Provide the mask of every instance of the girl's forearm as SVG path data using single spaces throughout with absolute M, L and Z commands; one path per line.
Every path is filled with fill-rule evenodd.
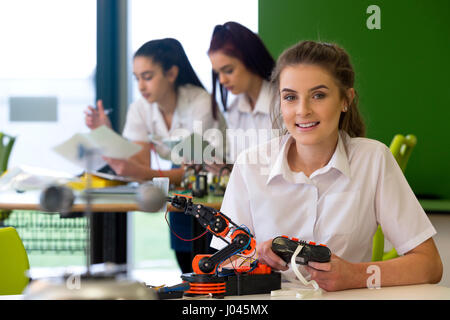
M 439 255 L 435 255 L 432 251 L 415 250 L 397 258 L 383 261 L 360 263 L 355 264 L 355 272 L 354 283 L 351 284 L 351 287 L 356 288 L 381 286 L 382 287 L 402 285 L 420 284 L 425 283 L 438 283 L 442 276 L 442 263 Z M 427 243 L 431 238 L 420 246 L 434 246 L 434 243 Z
M 169 177 L 169 180 L 171 184 L 180 185 L 184 174 L 184 168 L 175 168 L 177 169 L 164 170 L 160 171 L 156 170 L 153 170 L 156 177 Z

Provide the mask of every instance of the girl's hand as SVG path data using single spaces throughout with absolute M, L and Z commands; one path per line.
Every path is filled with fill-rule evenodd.
M 305 267 L 311 276 L 311 280 L 315 280 L 319 286 L 321 288 L 327 291 L 335 291 L 347 289 L 355 287 L 352 284 L 356 274 L 355 264 L 348 262 L 333 254 L 332 255 L 329 263 L 310 262 Z
M 144 172 L 140 169 L 141 165 L 138 163 L 134 161 L 127 159 L 118 159 L 106 157 L 103 157 L 103 158 L 117 174 L 117 175 L 127 177 L 135 178 L 139 180 Z
M 284 271 L 289 269 L 289 268 L 285 262 L 277 255 L 273 252 L 271 248 L 272 246 L 272 242 L 273 238 L 268 240 L 264 242 L 256 244 L 256 250 L 258 258 L 259 261 L 268 265 L 274 269 Z
M 91 106 L 88 106 L 88 109 L 84 111 L 85 115 L 85 122 L 88 127 L 92 130 L 97 128 L 101 126 L 101 125 L 105 125 L 111 128 L 111 123 L 106 113 L 105 112 L 103 105 L 102 100 L 98 100 L 97 103 L 97 109 Z

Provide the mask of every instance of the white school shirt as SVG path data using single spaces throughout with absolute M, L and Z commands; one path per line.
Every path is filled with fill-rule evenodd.
M 276 91 L 274 86 L 264 79 L 253 111 L 246 95 L 242 94 L 237 95 L 230 105 L 228 106 L 227 111 L 224 115 L 227 123 L 227 150 L 229 162 L 234 163 L 239 153 L 246 149 L 270 140 L 271 136 L 271 131 L 272 125 L 270 119 L 270 106 L 273 102 L 273 98 Z
M 352 138 L 341 130 L 336 149 L 328 164 L 314 172 L 308 177 L 302 172 L 292 172 L 287 162 L 288 146 L 295 140 L 289 135 L 285 136 L 280 146 L 279 139 L 274 139 L 263 145 L 244 151 L 235 163 L 223 200 L 221 211 L 239 225 L 243 224 L 249 228 L 258 243 L 283 235 L 327 245 L 334 254 L 352 262 L 371 261 L 373 237 L 379 223 L 385 235 L 401 256 L 437 233 L 415 196 L 391 152 L 385 145 L 377 141 L 365 138 Z M 223 242 L 213 238 L 212 247 L 223 248 Z
M 169 130 L 166 125 L 157 103 L 150 103 L 142 97 L 130 105 L 127 114 L 126 121 L 122 135 L 131 141 L 150 142 L 149 134 L 151 136 L 151 140 L 156 141 L 155 146 L 156 152 L 164 159 L 170 160 L 171 153 L 171 149 L 161 143 L 162 141 L 172 138 L 183 138 L 195 131 L 200 134 L 212 128 L 218 129 L 223 136 L 225 135 L 226 125 L 223 115 L 218 111 L 218 120 L 213 119 L 211 108 L 211 98 L 209 93 L 202 88 L 189 84 L 178 87 L 178 96 L 177 103 L 172 120 L 171 128 Z M 204 138 L 210 141 L 210 136 Z M 200 126 L 198 121 L 202 121 Z

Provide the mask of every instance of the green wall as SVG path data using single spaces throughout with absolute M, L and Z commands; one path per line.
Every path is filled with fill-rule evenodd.
M 407 134 L 414 133 L 418 138 L 418 144 L 413 152 L 406 171 L 406 177 L 417 196 L 421 198 L 425 195 L 450 199 L 450 18 L 450 0 L 369 0 L 259 0 L 259 33 L 273 55 L 277 57 L 285 48 L 302 40 L 318 40 L 326 42 L 334 42 L 345 48 L 350 55 L 356 72 L 356 88 L 360 96 L 360 108 L 367 126 L 367 136 L 389 145 L 393 136 L 397 133 Z M 368 6 L 375 4 L 381 8 L 381 30 L 369 30 L 366 25 L 366 20 L 372 15 L 366 13 Z

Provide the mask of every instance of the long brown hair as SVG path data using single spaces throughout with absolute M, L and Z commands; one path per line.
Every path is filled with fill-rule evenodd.
M 165 38 L 163 39 L 159 39 L 148 41 L 139 48 L 134 55 L 134 58 L 139 57 L 143 57 L 151 59 L 153 63 L 160 64 L 164 72 L 168 71 L 173 66 L 177 66 L 179 70 L 177 78 L 175 81 L 175 89 L 182 85 L 191 84 L 204 89 L 204 87 L 193 68 L 181 44 L 178 40 L 171 38 Z
M 208 54 L 221 50 L 224 54 L 239 59 L 249 71 L 270 82 L 271 74 L 275 65 L 275 61 L 272 57 L 265 45 L 259 36 L 246 27 L 236 22 L 230 21 L 222 25 L 215 26 L 208 51 Z M 227 111 L 227 101 L 228 91 L 219 83 L 218 74 L 212 71 L 212 111 L 215 118 L 218 106 L 216 100 L 216 86 L 219 84 L 220 97 L 224 111 Z
M 365 125 L 358 108 L 358 95 L 355 89 L 355 97 L 353 101 L 349 101 L 345 91 L 350 88 L 354 88 L 355 73 L 351 64 L 349 56 L 344 50 L 335 44 L 323 43 L 312 41 L 303 41 L 285 50 L 278 59 L 271 78 L 276 88 L 279 88 L 279 78 L 282 71 L 285 67 L 301 64 L 308 64 L 319 65 L 330 73 L 336 81 L 340 91 L 341 97 L 347 100 L 348 107 L 346 112 L 341 112 L 339 123 L 339 129 L 346 131 L 352 137 L 365 137 Z M 278 95 L 274 98 L 278 98 L 272 105 L 271 117 L 274 128 L 279 129 L 284 127 L 281 118 L 279 91 L 277 89 Z

